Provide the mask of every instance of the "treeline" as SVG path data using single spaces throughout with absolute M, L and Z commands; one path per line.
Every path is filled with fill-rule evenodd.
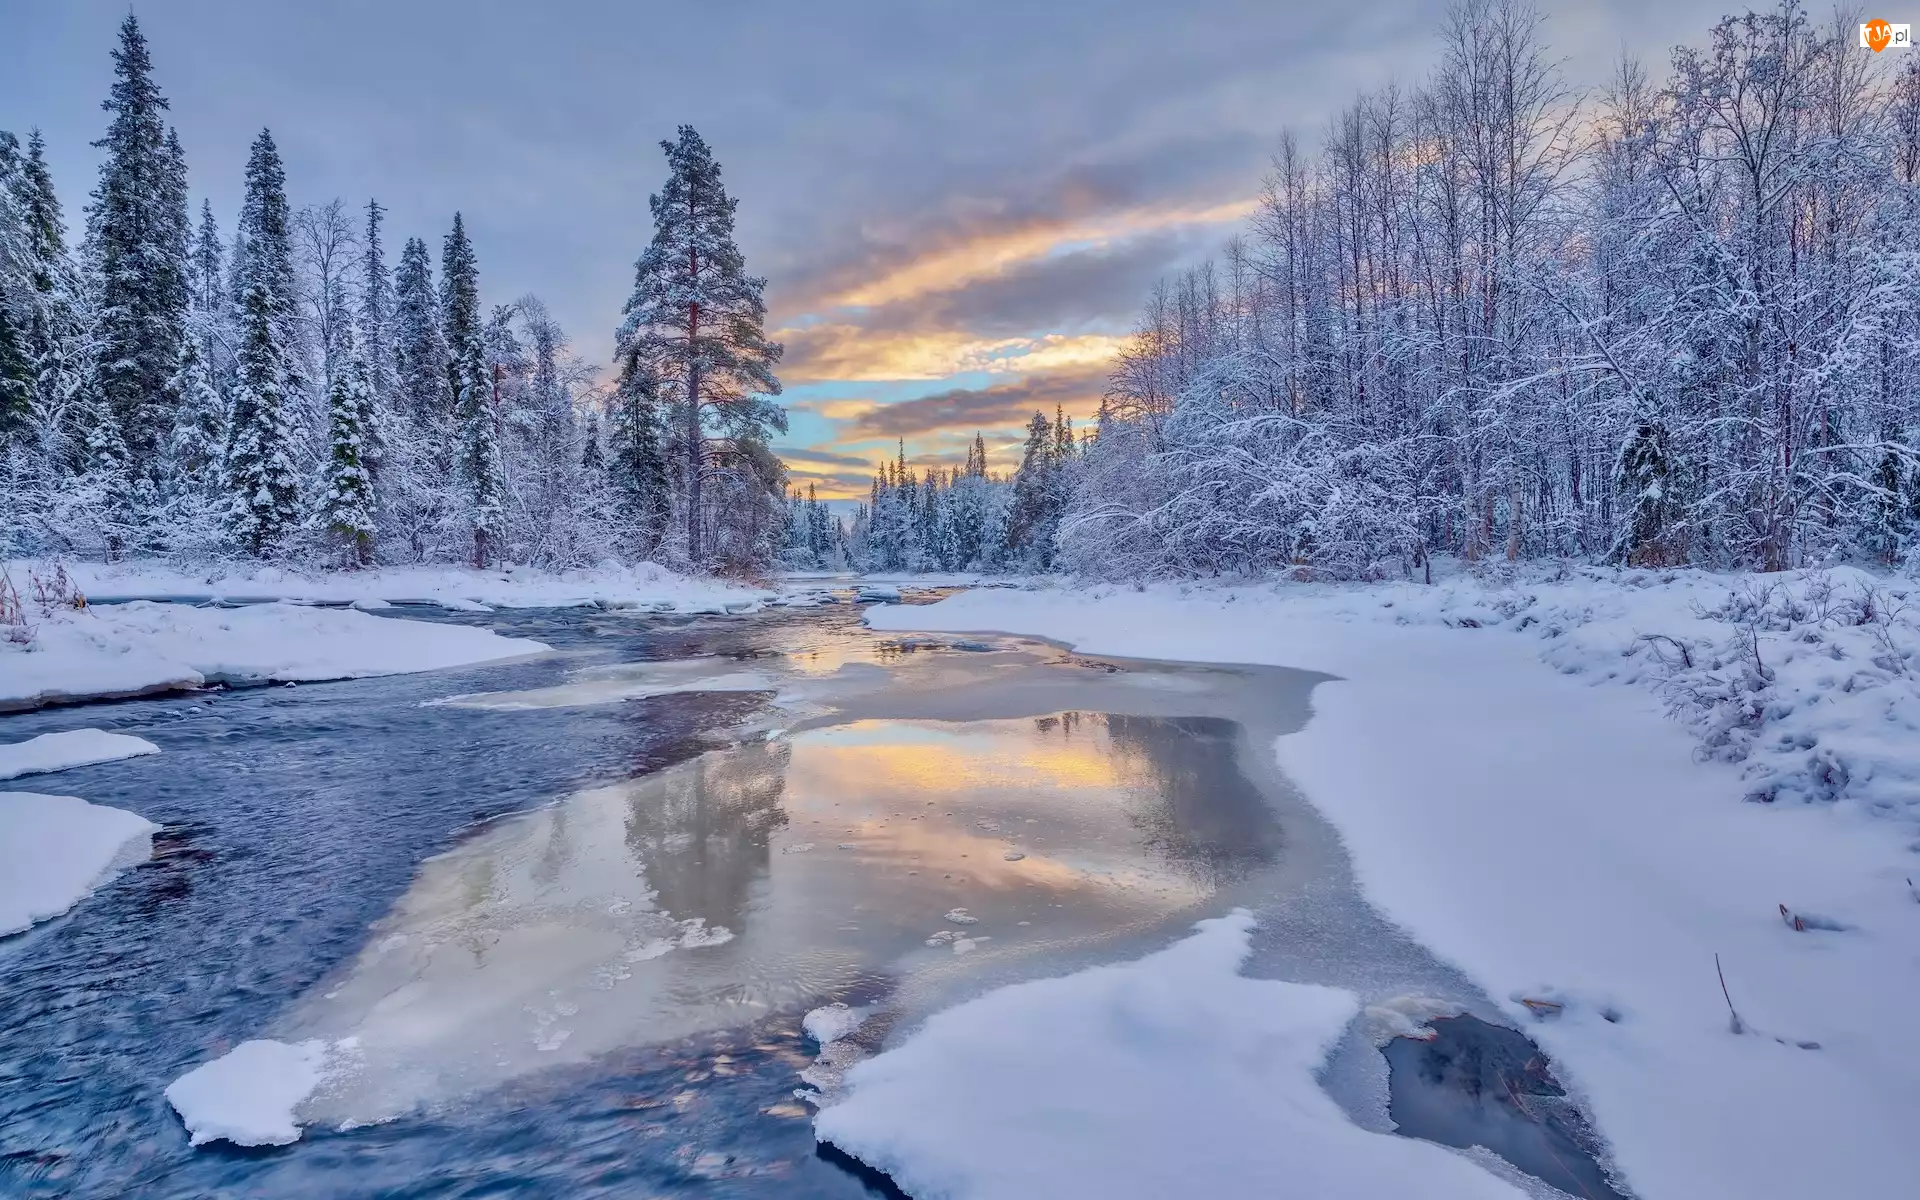
M 1661 83 L 1629 59 L 1594 96 L 1573 95 L 1542 42 L 1542 17 L 1522 0 L 1463 0 L 1445 18 L 1440 61 L 1425 82 L 1365 96 L 1331 122 L 1317 155 L 1283 140 L 1257 216 L 1221 259 L 1161 287 L 1118 366 L 1058 537 L 1062 563 L 1078 571 L 1127 576 L 1287 570 L 1350 577 L 1418 571 L 1430 553 L 1764 569 L 1843 558 L 1899 562 L 1920 543 L 1920 252 L 1920 57 L 1861 49 L 1854 16 L 1815 21 L 1796 3 L 1720 21 L 1699 46 L 1676 48 Z
M 136 555 L 239 556 L 351 567 L 380 562 L 519 562 L 558 567 L 646 557 L 678 566 L 749 571 L 770 563 L 780 548 L 785 471 L 766 446 L 767 431 L 785 427 L 771 368 L 780 350 L 762 337 L 761 281 L 745 275 L 717 165 L 691 128 L 666 144 L 670 182 L 651 202 L 656 225 L 620 328 L 618 379 L 601 386 L 537 296 L 484 307 L 477 255 L 460 213 L 440 241 L 438 271 L 426 240 L 409 237 L 389 267 L 381 204 L 290 206 L 284 166 L 269 131 L 252 144 L 237 228 L 225 239 L 206 201 L 192 220 L 185 158 L 138 24 L 130 14 L 120 29 L 101 174 L 87 206 L 84 239 L 71 250 L 40 136 L 0 135 L 0 552 L 119 557 Z
M 1037 411 L 1030 422 L 1019 468 L 1009 477 L 989 471 L 984 439 L 976 433 L 963 468 L 930 467 L 918 475 L 908 466 L 903 441 L 896 458 L 876 473 L 867 499 L 847 521 L 831 515 L 810 486 L 804 499 L 796 493 L 789 497 L 783 564 L 790 569 L 925 572 L 1041 573 L 1053 569 L 1059 524 L 1070 500 L 1082 449 L 1070 419 L 1058 409 L 1052 422 Z

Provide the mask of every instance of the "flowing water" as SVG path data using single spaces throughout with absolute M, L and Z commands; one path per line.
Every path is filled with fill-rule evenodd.
M 445 616 L 552 643 L 557 653 L 520 663 L 404 677 L 151 700 L 0 718 L 0 741 L 86 725 L 141 733 L 164 754 L 68 772 L 33 785 L 135 810 L 162 824 L 154 860 L 108 885 L 67 917 L 0 944 L 0 1196 L 862 1196 L 869 1184 L 816 1149 L 803 1097 L 838 1080 L 799 1025 L 808 1009 L 839 1000 L 873 1015 L 847 1047 L 873 1049 L 929 1011 L 1000 983 L 1138 955 L 1168 942 L 1195 919 L 1246 904 L 1263 918 L 1250 971 L 1351 987 L 1372 998 L 1415 992 L 1486 1010 L 1471 988 L 1377 919 L 1356 895 L 1337 841 L 1272 768 L 1271 740 L 1303 722 L 1314 676 L 1295 671 L 1096 661 L 1016 638 L 890 638 L 865 631 L 846 604 L 806 612 L 684 620 L 585 610 Z M 304 1140 L 281 1149 L 192 1148 L 161 1092 L 185 1071 L 252 1037 L 328 1040 L 342 1069 L 306 1106 Z M 1330 1064 L 1327 1087 L 1364 1123 L 1387 1129 L 1385 1063 L 1359 1028 Z

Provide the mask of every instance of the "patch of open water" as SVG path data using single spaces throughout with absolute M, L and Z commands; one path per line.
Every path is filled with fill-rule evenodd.
M 138 732 L 163 746 L 163 755 L 61 774 L 56 787 L 162 822 L 157 855 L 62 919 L 0 947 L 0 1194 L 31 1196 L 865 1195 L 866 1181 L 817 1154 L 798 1090 L 817 1049 L 798 1030 L 803 1012 L 834 999 L 875 1011 L 854 1041 L 871 1049 L 927 1012 L 1006 981 L 1134 956 L 1169 941 L 1194 920 L 1244 903 L 1262 916 L 1252 972 L 1351 987 L 1368 997 L 1433 995 L 1492 1014 L 1470 986 L 1375 916 L 1353 888 L 1338 841 L 1273 768 L 1271 740 L 1304 721 L 1312 674 L 1095 661 L 1022 640 L 884 638 L 841 606 L 799 614 L 684 620 L 578 610 L 438 616 L 550 642 L 555 656 L 463 671 L 52 711 L 4 719 L 6 740 L 85 724 Z M 271 1152 L 189 1147 L 161 1092 L 170 1080 L 245 1039 L 351 1038 L 354 1062 L 303 1108 L 305 1140 Z M 1328 1068 L 1328 1089 L 1369 1127 L 1389 1129 L 1385 1062 L 1359 1027 Z

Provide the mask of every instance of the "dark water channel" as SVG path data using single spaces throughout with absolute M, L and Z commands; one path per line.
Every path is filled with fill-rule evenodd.
M 1252 970 L 1387 995 L 1410 992 L 1472 999 L 1471 988 L 1377 919 L 1353 891 L 1337 841 L 1277 776 L 1265 747 L 1305 719 L 1312 675 L 1097 662 L 1014 639 L 896 639 L 868 633 L 846 604 L 802 612 L 680 619 L 583 609 L 462 615 L 410 608 L 396 615 L 476 624 L 549 643 L 557 653 L 517 663 L 399 677 L 136 701 L 0 717 L 0 741 L 84 726 L 139 733 L 164 753 L 13 784 L 131 809 L 162 825 L 152 862 L 124 874 L 65 917 L 0 944 L 0 1197 L 867 1196 L 878 1184 L 815 1148 L 800 1074 L 816 1064 L 800 1018 L 830 1000 L 876 1011 L 860 1038 L 877 1047 L 890 1027 L 998 983 L 1133 956 L 1238 903 L 1262 914 Z M 258 1037 L 339 1039 L 355 1047 L 356 1067 L 312 1100 L 302 1141 L 280 1149 L 192 1148 L 162 1091 L 184 1072 Z M 1359 1031 L 1330 1068 L 1329 1090 L 1352 1110 L 1387 1120 L 1386 1074 Z

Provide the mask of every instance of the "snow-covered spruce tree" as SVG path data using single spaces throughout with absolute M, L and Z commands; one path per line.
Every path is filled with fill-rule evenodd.
M 1012 509 L 1010 513 L 1008 537 L 1010 550 L 1028 570 L 1043 571 L 1051 567 L 1055 549 L 1054 536 L 1060 520 L 1059 442 L 1053 425 L 1038 411 L 1029 422 L 1021 463 L 1015 476 Z
M 1636 413 L 1633 431 L 1621 450 L 1614 475 L 1614 489 L 1626 520 L 1613 557 L 1632 566 L 1671 566 L 1686 562 L 1685 523 L 1681 466 L 1676 462 L 1667 425 L 1651 397 L 1643 397 Z
M 657 381 L 662 399 L 677 408 L 674 436 L 688 559 L 693 565 L 752 570 L 763 562 L 718 562 L 710 533 L 729 523 L 741 531 L 757 530 L 763 520 L 776 519 L 784 486 L 760 497 L 767 434 L 786 429 L 785 412 L 768 397 L 781 391 L 773 370 L 782 348 L 764 338 L 764 280 L 748 275 L 733 235 L 736 201 L 727 196 L 709 148 L 690 125 L 680 127 L 676 141 L 663 142 L 670 174 L 662 190 L 648 199 L 656 230 L 636 265 L 636 281 L 616 337 L 616 358 L 623 379 L 644 369 Z M 748 511 L 724 511 L 708 503 L 707 484 L 731 472 L 724 494 L 733 499 L 747 498 Z M 756 535 L 726 539 L 738 545 L 758 545 L 765 540 Z
M 13 133 L 0 130 L 0 443 L 10 454 L 28 451 L 19 441 L 29 430 L 41 363 L 49 357 L 51 337 L 66 324 L 58 319 L 56 283 L 66 273 L 59 206 L 45 165 L 43 140 L 37 130 L 32 133 L 24 156 Z
M 227 480 L 225 455 L 231 436 L 226 404 L 216 388 L 198 337 L 182 339 L 176 372 L 168 387 L 178 400 L 169 447 L 171 469 L 180 482 L 179 497 L 189 511 L 179 514 L 198 532 L 204 518 L 211 515 L 225 494 Z
M 26 348 L 34 369 L 33 423 L 42 430 L 40 452 L 58 460 L 66 413 L 75 407 L 75 399 L 92 373 L 93 315 L 97 310 L 67 254 L 61 205 L 44 158 L 44 142 L 37 130 L 31 135 L 18 180 L 17 198 L 28 238 L 27 250 L 33 293 Z
M 446 365 L 448 382 L 445 394 L 457 399 L 467 382 L 466 368 L 461 360 L 471 343 L 484 351 L 477 265 L 470 239 L 465 232 L 463 214 L 456 212 L 452 227 L 444 239 L 441 258 L 439 304 L 442 338 L 448 354 Z
M 504 520 L 503 473 L 492 400 L 493 380 L 488 365 L 480 308 L 477 265 L 461 214 L 457 213 L 444 243 L 442 258 L 441 307 L 445 340 L 452 354 L 449 383 L 454 394 L 457 447 L 456 469 L 465 520 L 471 531 L 473 565 L 484 568 L 500 554 Z
M 1869 498 L 1862 531 L 1865 548 L 1882 565 L 1891 565 L 1900 561 L 1903 551 L 1908 547 L 1911 527 L 1909 471 L 1904 451 L 1889 438 L 1885 444 L 1872 477 L 1873 492 Z
M 96 360 L 101 395 L 126 436 L 132 471 L 150 472 L 170 424 L 166 385 L 173 373 L 186 316 L 187 283 L 184 161 L 161 116 L 169 105 L 154 82 L 147 44 L 131 12 L 121 24 L 110 97 L 102 105 L 112 116 L 106 136 L 94 144 L 106 152 L 88 213 L 86 259 L 99 291 Z
M 645 365 L 626 371 L 607 401 L 609 424 L 604 464 L 605 476 L 615 503 L 613 513 L 622 549 L 634 558 L 651 558 L 666 532 L 673 511 L 669 475 L 663 448 L 663 434 L 657 382 Z
M 362 241 L 362 275 L 359 300 L 359 348 L 366 365 L 371 396 L 381 410 L 390 410 L 395 396 L 398 364 L 394 341 L 394 289 L 385 261 L 381 231 L 386 208 L 371 198 L 366 205 L 367 218 Z
M 34 377 L 33 365 L 27 353 L 23 333 L 13 312 L 13 306 L 0 295 L 0 438 L 7 438 L 24 425 L 31 406 Z
M 89 427 L 85 443 L 83 466 L 70 498 L 73 514 L 82 515 L 92 527 L 99 548 L 108 562 L 115 562 L 137 545 L 145 518 L 131 457 L 113 411 L 95 389 L 86 405 Z M 61 522 L 71 528 L 72 520 Z
M 394 276 L 395 359 L 400 406 L 419 424 L 431 424 L 451 413 L 448 349 L 442 330 L 429 250 L 421 238 L 408 238 Z
M 404 546 L 404 557 L 423 562 L 441 542 L 441 527 L 451 523 L 450 475 L 453 457 L 453 397 L 449 389 L 449 360 L 428 246 L 421 238 L 408 238 L 394 272 L 394 342 L 395 384 L 390 410 L 394 416 L 383 431 L 388 479 L 381 499 L 385 538 Z
M 194 241 L 190 265 L 191 298 L 190 304 L 195 332 L 201 339 L 203 356 L 211 368 L 217 360 L 223 333 L 221 326 L 228 312 L 228 297 L 224 272 L 225 253 L 210 201 L 203 201 L 200 218 Z
M 231 444 L 227 456 L 229 497 L 228 526 L 238 547 L 258 558 L 278 553 L 299 519 L 298 482 L 294 458 L 294 439 L 288 406 L 288 323 L 293 303 L 280 289 L 292 287 L 292 265 L 284 171 L 269 131 L 263 131 L 253 144 L 247 168 L 241 227 L 245 248 L 240 276 L 242 291 L 237 298 L 239 335 L 237 377 L 231 412 Z
M 31 404 L 33 371 L 24 336 L 33 298 L 29 245 L 24 208 L 20 201 L 22 164 L 15 135 L 0 130 L 0 445 L 8 445 L 12 434 L 23 427 Z
M 377 532 L 374 476 L 366 460 L 373 403 L 368 364 L 349 326 L 341 335 L 340 364 L 329 392 L 328 452 L 321 484 L 320 524 L 343 564 L 351 568 L 366 567 L 372 560 Z

